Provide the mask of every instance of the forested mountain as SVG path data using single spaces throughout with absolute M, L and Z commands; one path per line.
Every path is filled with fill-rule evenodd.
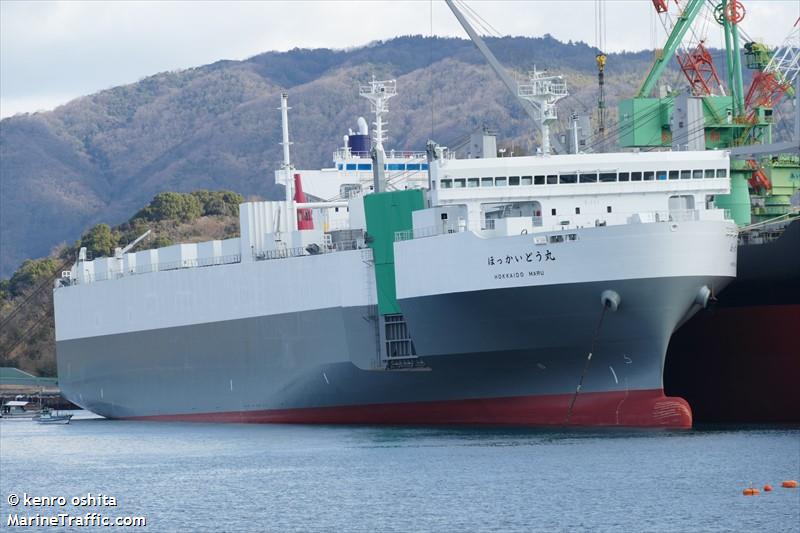
M 48 257 L 25 261 L 8 280 L 0 280 L 0 367 L 13 366 L 38 375 L 56 376 L 53 282 L 61 272 L 72 265 L 80 247 L 86 247 L 89 257 L 113 256 L 115 247 L 124 247 L 148 229 L 152 232 L 136 246 L 136 251 L 167 246 L 176 242 L 198 242 L 239 236 L 238 217 L 239 204 L 245 200 L 242 196 L 230 191 L 215 191 L 200 190 L 189 193 L 162 192 L 158 194 L 128 221 L 113 228 L 101 223 L 84 232 L 72 245 L 57 246 Z
M 158 192 L 203 189 L 230 189 L 247 196 L 274 197 L 281 194 L 272 177 L 281 160 L 279 93 L 289 91 L 293 160 L 298 168 L 316 168 L 330 164 L 330 155 L 359 116 L 369 114 L 369 103 L 357 96 L 357 83 L 373 77 L 398 79 L 398 96 L 390 101 L 389 148 L 422 150 L 428 137 L 446 145 L 484 123 L 498 131 L 500 145 L 514 146 L 518 153 L 531 149 L 535 128 L 495 77 L 471 43 L 463 39 L 408 36 L 349 50 L 307 49 L 265 53 L 243 61 L 222 61 L 193 69 L 156 74 L 138 82 L 79 98 L 52 111 L 17 115 L 0 121 L 0 275 L 7 278 L 25 259 L 46 256 L 58 243 L 73 242 L 85 229 L 101 221 L 113 225 L 125 220 Z M 565 118 L 571 110 L 586 111 L 594 107 L 596 86 L 595 50 L 583 43 L 562 43 L 549 36 L 539 38 L 510 37 L 487 40 L 503 65 L 522 74 L 534 66 L 564 73 L 572 95 L 559 105 Z M 608 100 L 612 111 L 618 97 L 630 95 L 649 67 L 651 51 L 610 55 L 606 70 Z

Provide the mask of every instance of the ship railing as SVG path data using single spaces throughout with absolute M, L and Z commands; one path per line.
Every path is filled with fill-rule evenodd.
M 314 243 L 306 246 L 304 250 L 310 255 L 326 254 L 345 251 L 351 251 L 365 248 L 365 243 L 364 239 L 357 239 L 332 241 L 327 233 L 324 243 Z
M 163 271 L 175 270 L 185 268 L 192 268 L 232 264 L 241 262 L 241 257 L 238 253 L 232 255 L 185 259 L 177 261 L 142 264 L 126 269 L 113 269 L 92 274 L 88 272 L 79 277 L 71 278 L 66 282 L 60 285 L 76 285 L 82 283 L 88 283 L 118 279 L 128 276 Z
M 387 159 L 395 158 L 396 159 L 412 159 L 427 160 L 427 153 L 423 151 L 411 151 L 389 150 L 385 152 Z M 353 151 L 348 148 L 340 148 L 334 152 L 333 159 L 337 161 L 354 158 L 371 159 L 371 154 L 367 151 Z
M 332 242 L 326 247 L 326 253 L 330 253 L 342 251 L 350 251 L 359 249 L 364 248 L 365 244 L 363 239 L 356 239 L 352 240 L 343 240 Z
M 282 259 L 307 255 L 306 249 L 302 247 L 288 247 L 286 248 L 282 248 L 260 252 L 254 254 L 254 259 L 258 261 L 265 260 Z
M 241 257 L 238 253 L 233 255 L 186 259 L 177 261 L 160 263 L 153 265 L 142 265 L 141 270 L 136 266 L 133 273 L 144 273 L 156 271 L 165 271 L 185 268 L 189 268 L 213 266 L 227 264 L 237 263 L 241 262 Z
M 626 217 L 626 223 L 650 223 L 673 222 L 684 222 L 701 220 L 701 214 L 699 210 L 686 209 L 686 210 L 643 211 L 633 213 Z M 600 221 L 596 225 L 607 225 L 607 221 Z
M 410 240 L 420 238 L 431 237 L 440 235 L 456 233 L 466 231 L 466 225 L 462 225 L 454 223 L 442 222 L 444 223 L 438 225 L 418 228 L 414 228 L 409 230 L 404 230 L 395 232 L 395 242 Z

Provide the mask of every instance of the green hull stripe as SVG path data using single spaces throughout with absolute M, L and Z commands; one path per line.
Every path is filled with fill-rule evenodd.
M 412 229 L 412 212 L 425 208 L 424 192 L 419 189 L 365 195 L 364 202 L 368 236 L 372 239 L 369 245 L 372 249 L 374 258 L 379 312 L 384 315 L 401 313 L 396 297 L 394 254 L 394 232 Z

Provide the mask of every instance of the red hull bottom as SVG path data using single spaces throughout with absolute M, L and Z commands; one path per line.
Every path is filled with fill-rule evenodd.
M 379 404 L 312 408 L 156 415 L 130 418 L 140 420 L 180 421 L 233 423 L 361 424 L 368 425 L 455 425 L 492 426 L 605 426 L 680 428 L 690 428 L 692 424 L 692 413 L 688 403 L 681 398 L 665 396 L 662 389 L 584 393 L 579 394 L 568 420 L 569 406 L 573 398 L 572 394 L 547 395 L 409 403 Z

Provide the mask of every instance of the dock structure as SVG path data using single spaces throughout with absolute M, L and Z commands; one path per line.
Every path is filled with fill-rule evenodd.
M 0 367 L 0 403 L 10 400 L 20 396 L 38 400 L 40 397 L 42 405 L 60 409 L 75 409 L 76 407 L 61 396 L 57 378 L 51 377 L 38 377 L 14 367 Z

